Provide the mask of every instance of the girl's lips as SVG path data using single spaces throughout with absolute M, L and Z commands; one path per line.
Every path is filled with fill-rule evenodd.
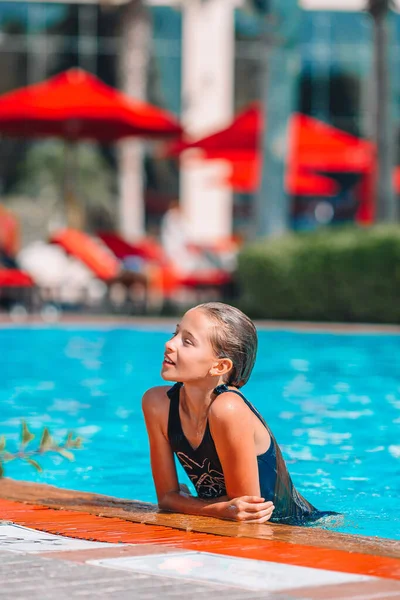
M 164 356 L 163 365 L 171 366 L 175 366 L 175 363 L 168 358 L 169 357 Z

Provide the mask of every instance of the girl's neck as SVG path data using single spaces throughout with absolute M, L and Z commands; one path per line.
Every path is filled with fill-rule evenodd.
M 194 420 L 197 421 L 201 420 L 208 412 L 210 406 L 214 399 L 214 389 L 222 382 L 214 383 L 200 387 L 194 384 L 185 384 L 182 386 L 181 403 L 181 409 Z

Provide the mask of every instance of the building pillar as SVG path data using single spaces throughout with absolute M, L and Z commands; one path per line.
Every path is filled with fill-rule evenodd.
M 398 221 L 398 202 L 395 196 L 393 186 L 394 150 L 394 123 L 391 98 L 392 94 L 389 57 L 390 39 L 390 24 L 389 20 L 391 2 L 387 0 L 369 0 L 367 9 L 373 20 L 374 54 L 373 67 L 374 77 L 373 94 L 374 102 L 373 106 L 374 140 L 376 147 L 376 185 L 377 221 L 392 223 Z
M 146 100 L 148 66 L 150 53 L 151 33 L 151 24 L 148 9 L 143 0 L 131 0 L 122 8 L 119 59 L 119 76 L 123 92 L 135 99 Z M 145 211 L 143 162 L 144 154 L 142 140 L 127 140 L 119 142 L 119 187 L 118 228 L 120 233 L 128 240 L 133 240 L 145 235 Z
M 264 79 L 265 77 L 264 105 L 266 126 L 263 143 L 263 168 L 262 183 L 256 201 L 254 220 L 254 232 L 257 236 L 278 235 L 288 230 L 290 210 L 289 199 L 285 189 L 285 176 L 289 137 L 289 127 L 291 116 L 297 108 L 297 85 L 301 65 L 298 50 L 298 32 L 301 21 L 301 12 L 297 0 L 270 0 L 270 12 L 268 17 L 269 31 L 266 38 Z
M 183 15 L 182 112 L 182 123 L 189 136 L 196 138 L 204 136 L 228 125 L 233 116 L 234 54 L 235 35 L 234 28 L 234 0 L 191 0 L 182 4 Z M 232 234 L 233 208 L 232 191 L 219 183 L 229 167 L 226 161 L 201 161 L 188 159 L 187 154 L 182 158 L 180 195 L 182 206 L 188 220 L 190 236 L 194 242 L 204 242 L 211 241 Z

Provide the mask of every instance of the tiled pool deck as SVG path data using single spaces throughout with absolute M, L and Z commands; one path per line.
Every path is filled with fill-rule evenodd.
M 28 550 L 17 553 L 0 531 L 0 598 L 63 598 L 86 597 L 151 599 L 161 595 L 166 598 L 201 597 L 215 593 L 224 598 L 326 599 L 371 600 L 400 599 L 400 542 L 276 524 L 249 525 L 220 521 L 215 519 L 159 513 L 154 505 L 65 490 L 49 486 L 3 479 L 0 483 L 0 516 L 3 525 L 16 524 L 36 530 L 94 542 L 107 542 L 109 546 L 78 549 L 41 548 L 40 540 Z
M 222 597 L 232 600 L 246 599 L 307 600 L 400 600 L 400 542 L 367 537 L 346 535 L 323 530 L 276 525 L 247 525 L 197 517 L 160 513 L 154 505 L 59 489 L 54 487 L 2 479 L 0 485 L 0 600 L 35 600 L 84 598 L 152 600 L 159 597 L 169 599 Z M 302 323 L 260 322 L 260 327 L 309 331 L 330 331 L 344 333 L 369 333 L 400 334 L 400 326 L 339 325 Z M 171 323 L 170 319 L 146 319 L 83 317 L 63 317 L 62 322 L 98 325 L 162 325 Z M 49 536 L 15 528 L 13 524 L 53 535 Z M 39 318 L 30 317 L 21 325 L 44 322 Z M 13 324 L 7 316 L 0 314 L 0 324 Z M 90 544 L 80 549 L 78 540 L 90 540 Z M 70 538 L 65 544 L 54 535 Z

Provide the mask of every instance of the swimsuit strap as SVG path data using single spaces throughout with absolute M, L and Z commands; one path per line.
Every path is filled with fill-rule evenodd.
M 167 391 L 167 395 L 170 399 L 170 403 L 168 419 L 168 439 L 172 442 L 176 443 L 176 441 L 183 438 L 183 433 L 180 420 L 179 411 L 179 394 L 182 384 L 177 382 L 174 386 Z

